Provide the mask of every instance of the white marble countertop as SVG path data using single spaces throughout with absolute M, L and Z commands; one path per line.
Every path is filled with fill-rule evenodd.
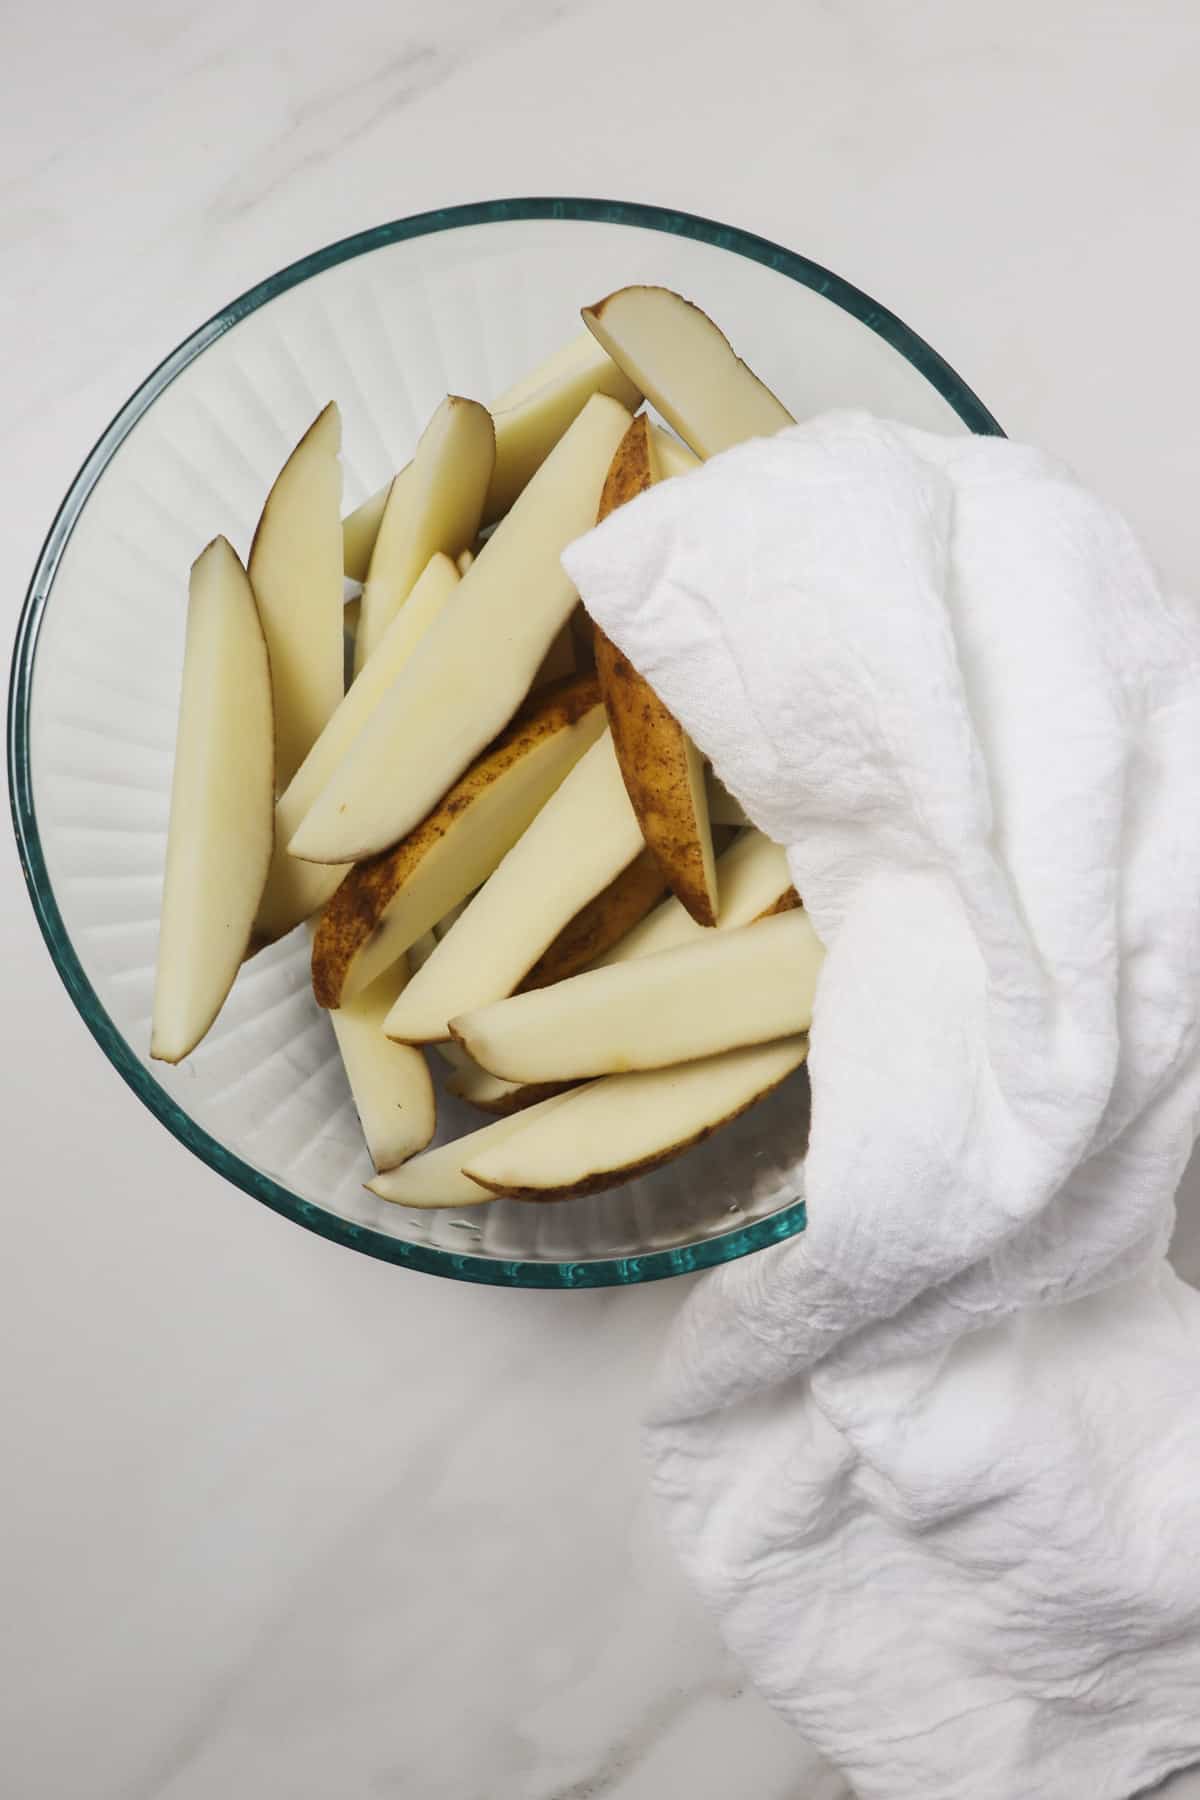
M 681 1284 L 624 1293 L 510 1294 L 435 1282 L 332 1248 L 226 1188 L 140 1110 L 86 1035 L 44 953 L 7 843 L 0 892 L 8 947 L 3 1110 L 8 1227 L 1 1303 L 8 1333 L 0 1427 L 9 1460 L 0 1541 L 8 1665 L 0 1692 L 2 1789 L 22 1800 L 322 1800 L 397 1795 L 422 1800 L 829 1800 L 844 1793 L 746 1686 L 670 1565 L 643 1499 L 636 1430 L 643 1388 Z M 1014 433 L 1037 439 L 1127 508 L 1172 580 L 1196 585 L 1200 444 L 1193 397 L 1200 16 L 1192 2 L 962 5 L 960 0 L 747 0 L 731 14 L 697 0 L 256 1 L 111 0 L 90 9 L 53 0 L 6 20 L 3 66 L 6 452 L 1 500 L 9 630 L 44 530 L 83 454 L 128 392 L 174 343 L 235 293 L 311 247 L 392 216 L 489 195 L 550 191 L 650 199 L 737 222 L 809 253 L 881 297 L 942 350 Z

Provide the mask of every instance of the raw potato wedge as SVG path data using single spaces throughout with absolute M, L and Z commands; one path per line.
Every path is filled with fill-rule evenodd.
M 290 855 L 286 846 L 299 824 L 412 655 L 423 636 L 459 584 L 458 571 L 449 557 L 439 553 L 430 560 L 407 600 L 390 623 L 369 662 L 350 687 L 277 803 L 273 861 L 255 925 L 255 947 L 275 941 L 326 903 L 348 871 L 350 865 L 308 863 Z
M 274 805 L 274 727 L 268 650 L 251 585 L 236 554 L 220 536 L 201 554 L 191 570 L 181 701 L 177 732 L 153 1009 L 151 1056 L 174 1064 L 199 1043 L 219 1013 L 243 957 L 271 859 Z
M 477 1073 L 484 1074 L 462 1048 L 452 1041 L 434 1043 L 430 1047 L 455 1077 Z
M 455 1077 L 477 1074 L 484 1074 L 460 1046 L 450 1040 L 436 1042 L 428 1046 L 450 1070 Z M 429 954 L 446 935 L 474 896 L 468 895 L 437 922 L 432 931 L 432 944 Z M 410 963 L 415 969 L 428 959 L 428 955 L 423 955 L 418 963 Z
M 824 952 L 804 909 L 793 909 L 733 931 L 708 933 L 699 941 L 646 957 L 579 974 L 554 986 L 516 995 L 453 1018 L 452 1035 L 479 1065 L 506 1080 L 517 1082 L 571 1080 L 690 1062 L 747 1045 L 769 1042 L 807 1032 Z
M 655 854 L 674 893 L 700 925 L 714 925 L 717 917 L 717 889 L 703 758 L 662 700 L 598 625 L 595 634 L 596 667 L 623 777 L 648 848 Z M 633 421 L 615 456 L 604 486 L 599 509 L 600 520 L 651 486 L 656 476 L 648 422 L 644 413 Z
M 650 432 L 653 457 L 660 480 L 672 479 L 687 473 L 701 465 L 701 459 L 676 436 L 657 425 L 651 425 Z
M 436 947 L 437 939 L 432 928 L 415 939 L 406 954 L 408 969 L 414 971 L 420 968 Z
M 517 991 L 529 991 L 557 983 L 583 970 L 605 951 L 620 941 L 660 901 L 667 886 L 657 859 L 645 849 L 627 867 L 568 922 L 523 979 Z
M 472 1206 L 485 1203 L 494 1197 L 480 1185 L 461 1174 L 462 1158 L 499 1146 L 505 1137 L 531 1120 L 546 1117 L 551 1108 L 562 1103 L 568 1096 L 561 1094 L 549 1098 L 527 1112 L 499 1119 L 475 1132 L 426 1152 L 401 1166 L 375 1177 L 368 1185 L 370 1191 L 391 1202 L 416 1208 Z
M 437 921 L 433 928 L 435 943 L 445 937 L 463 911 L 465 911 L 475 890 L 471 892 L 447 910 L 443 917 Z M 596 737 L 603 727 L 601 726 L 596 732 Z
M 502 518 L 512 507 L 550 453 L 592 397 L 600 394 L 615 400 L 631 413 L 642 403 L 642 392 L 611 360 L 594 340 L 589 348 L 581 335 L 559 355 L 556 367 L 530 391 L 505 394 L 497 404 L 497 462 L 484 511 L 485 525 Z
M 270 657 L 275 720 L 275 781 L 283 790 L 344 695 L 343 599 L 340 511 L 341 489 L 341 419 L 333 402 L 319 414 L 284 465 L 267 498 L 251 546 L 248 569 Z
M 645 849 L 622 873 L 573 917 L 526 976 L 517 991 L 527 991 L 570 977 L 593 961 L 601 951 L 627 937 L 631 926 L 644 917 L 662 895 L 666 885 L 656 859 Z M 563 1084 L 507 1082 L 482 1069 L 453 1041 L 432 1046 L 456 1071 L 446 1083 L 450 1092 L 483 1110 L 501 1115 L 536 1103 L 552 1091 L 560 1091 Z
M 574 638 L 571 625 L 569 621 L 561 628 L 551 644 L 533 680 L 530 692 L 535 692 L 544 687 L 576 673 L 576 663 Z
M 606 393 L 633 412 L 643 397 L 588 333 L 583 333 L 499 398 L 491 408 L 495 422 L 496 462 L 484 507 L 483 524 L 492 524 L 506 513 L 593 394 Z M 349 515 L 343 524 L 345 572 L 350 579 L 364 581 L 388 493 L 386 486 Z
M 595 679 L 583 678 L 536 697 L 485 755 L 453 786 L 431 813 L 394 848 L 353 868 L 339 885 L 318 922 L 312 953 L 312 982 L 319 1005 L 335 1008 L 359 992 L 491 875 L 605 727 Z M 411 981 L 423 980 L 442 950 L 439 943 Z
M 467 1066 L 450 1076 L 446 1083 L 448 1091 L 482 1111 L 498 1116 L 506 1116 L 524 1110 L 555 1094 L 563 1093 L 572 1083 L 511 1083 L 490 1074 L 464 1057 Z M 438 1049 L 443 1050 L 448 1046 L 438 1045 Z
M 489 413 L 475 402 L 449 395 L 435 412 L 402 479 L 393 483 L 381 520 L 361 598 L 361 609 L 355 644 L 355 674 L 359 675 L 432 557 L 440 552 L 454 558 L 475 539 L 495 459 L 494 431 Z
M 371 1158 L 377 1171 L 392 1169 L 429 1144 L 436 1128 L 436 1102 L 428 1066 L 420 1052 L 387 1039 L 381 1023 L 409 977 L 403 957 L 353 1001 L 330 1014 L 338 1046 Z
M 447 1091 L 471 1105 L 494 1116 L 505 1116 L 536 1104 L 549 1096 L 565 1092 L 571 1083 L 518 1084 L 506 1082 L 479 1068 L 453 1041 L 430 1046 L 447 1065 L 450 1071 L 445 1080 Z
M 607 730 L 577 764 L 489 878 L 397 1002 L 386 1022 L 388 1034 L 406 1042 L 431 1042 L 450 1037 L 449 1020 L 457 1014 L 510 994 L 561 930 L 581 908 L 633 861 L 643 848 L 640 830 L 627 797 L 609 734 Z
M 808 1039 L 801 1037 L 738 1050 L 682 1066 L 608 1077 L 573 1090 L 537 1107 L 500 1122 L 516 1127 L 511 1132 L 489 1138 L 482 1131 L 458 1142 L 463 1175 L 494 1195 L 534 1201 L 553 1201 L 599 1191 L 646 1173 L 699 1143 L 774 1089 L 806 1059 Z
M 677 294 L 663 287 L 629 286 L 582 310 L 583 320 L 598 341 L 688 445 L 704 459 L 750 438 L 772 435 L 795 422 L 784 406 L 737 356 L 719 328 L 700 309 Z
M 387 484 L 370 496 L 342 520 L 342 549 L 344 574 L 347 579 L 366 584 L 371 556 L 387 503 L 397 483 L 405 481 L 410 465 L 406 465 Z
M 755 829 L 743 833 L 717 860 L 719 899 L 718 930 L 735 929 L 775 912 L 798 904 L 784 851 Z M 664 902 L 597 961 L 596 967 L 626 961 L 701 940 L 706 935 L 674 897 Z
M 576 602 L 576 593 L 559 560 L 564 546 L 590 526 L 606 470 L 630 420 L 617 401 L 599 394 L 590 400 L 463 577 L 452 604 L 446 608 L 291 840 L 291 853 L 315 861 L 352 862 L 390 847 L 426 816 L 480 751 L 508 724 L 527 693 L 548 648 Z
M 506 413 L 514 410 L 544 391 L 578 379 L 582 373 L 604 368 L 595 353 L 599 347 L 586 331 L 577 333 L 496 397 L 492 411 Z M 622 385 L 616 388 L 589 389 L 586 398 L 593 391 L 607 391 L 632 408 L 641 403 L 641 397 L 625 377 L 620 377 Z M 609 381 L 608 372 L 604 371 L 604 380 Z
M 468 547 L 462 551 L 456 559 L 456 566 L 460 576 L 465 575 L 475 559 L 474 552 Z
M 707 782 L 709 817 L 713 824 L 737 827 L 745 827 L 751 824 L 740 803 L 728 791 L 710 767 L 707 772 Z

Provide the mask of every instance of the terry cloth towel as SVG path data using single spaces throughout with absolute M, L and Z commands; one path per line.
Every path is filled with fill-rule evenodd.
M 857 414 L 835 414 L 733 450 L 637 499 L 568 550 L 564 561 L 589 610 L 670 706 L 756 823 L 787 849 L 796 885 L 828 950 L 813 1017 L 806 1233 L 704 1278 L 686 1303 L 662 1365 L 648 1429 L 654 1483 L 678 1552 L 758 1686 L 871 1800 L 1120 1800 L 1200 1756 L 1200 1299 L 1165 1264 L 1175 1190 L 1196 1133 L 1200 1066 L 1200 615 L 1162 592 L 1127 524 L 1047 456 L 1001 440 L 931 435 Z

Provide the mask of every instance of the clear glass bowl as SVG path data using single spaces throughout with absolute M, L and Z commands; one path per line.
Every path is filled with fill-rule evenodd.
M 621 202 L 534 198 L 458 207 L 384 225 L 314 253 L 239 297 L 168 357 L 122 409 L 84 464 L 50 529 L 19 625 L 10 695 L 10 780 L 16 830 L 32 900 L 52 957 L 87 1026 L 128 1085 L 185 1146 L 252 1196 L 326 1237 L 395 1263 L 460 1279 L 521 1286 L 586 1286 L 643 1281 L 726 1261 L 803 1229 L 805 1211 L 796 1173 L 808 1126 L 802 1077 L 681 1160 L 609 1194 L 552 1207 L 499 1202 L 476 1210 L 412 1212 L 380 1202 L 361 1185 L 370 1172 L 330 1028 L 309 994 L 307 941 L 302 930 L 247 964 L 214 1031 L 180 1068 L 149 1063 L 147 1049 L 188 568 L 199 547 L 221 531 L 245 554 L 263 495 L 289 449 L 322 404 L 336 397 L 344 415 L 346 505 L 357 504 L 407 459 L 426 417 L 447 390 L 488 399 L 523 374 L 576 329 L 579 307 L 630 281 L 668 284 L 699 302 L 798 417 L 832 406 L 859 406 L 940 430 L 999 431 L 988 411 L 939 356 L 886 309 L 828 271 L 774 244 L 699 218 Z M 455 1134 L 479 1120 L 446 1101 L 443 1122 Z

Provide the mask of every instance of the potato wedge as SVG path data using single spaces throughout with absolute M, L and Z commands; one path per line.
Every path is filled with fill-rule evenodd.
M 484 1112 L 497 1116 L 507 1116 L 535 1105 L 552 1095 L 562 1093 L 573 1084 L 566 1083 L 510 1083 L 483 1070 L 468 1059 L 464 1059 L 467 1066 L 450 1075 L 446 1083 L 448 1091 Z M 440 1051 L 448 1046 L 437 1045 Z
M 291 840 L 291 853 L 314 861 L 351 862 L 389 848 L 425 817 L 488 742 L 507 725 L 526 695 L 544 655 L 575 604 L 576 594 L 560 563 L 561 550 L 590 524 L 605 471 L 630 419 L 618 402 L 597 394 L 586 405 L 463 578 L 452 603 L 441 614 L 367 729 L 357 740 Z
M 609 734 L 606 730 L 575 766 L 483 886 L 402 995 L 387 1020 L 386 1031 L 403 1042 L 431 1042 L 450 1037 L 449 1022 L 456 1014 L 510 994 L 568 921 L 642 851 L 641 832 L 628 800 Z
M 341 462 L 341 421 L 337 406 L 331 402 L 318 416 L 288 458 L 269 493 L 255 532 L 247 567 L 270 657 L 275 724 L 275 779 L 279 790 L 285 788 L 341 699 L 344 691 L 343 598 L 340 533 Z
M 806 1032 L 811 1023 L 813 1001 L 824 952 L 804 909 L 793 909 L 732 931 L 706 933 L 702 939 L 661 953 L 585 972 L 549 987 L 509 997 L 452 1018 L 451 1035 L 479 1065 L 506 1080 L 516 1082 L 574 1080 L 683 1063 Z
M 416 1208 L 469 1206 L 487 1203 L 493 1196 L 478 1183 L 468 1179 L 460 1172 L 463 1158 L 498 1146 L 507 1135 L 531 1120 L 544 1116 L 568 1096 L 559 1093 L 526 1112 L 499 1119 L 475 1132 L 430 1150 L 398 1167 L 378 1175 L 367 1184 L 371 1191 L 387 1201 Z
M 707 772 L 707 782 L 709 817 L 713 824 L 740 828 L 750 826 L 750 821 L 740 803 L 727 790 L 710 766 Z
M 492 411 L 506 413 L 514 411 L 526 402 L 566 383 L 571 383 L 597 369 L 603 370 L 602 380 L 612 379 L 595 353 L 600 348 L 589 332 L 578 332 L 496 397 Z M 641 397 L 625 377 L 621 377 L 621 386 L 614 388 L 588 389 L 587 398 L 594 391 L 607 391 L 631 408 L 641 403 Z
M 536 692 L 542 688 L 573 675 L 576 671 L 576 662 L 574 642 L 571 626 L 569 622 L 561 628 L 551 644 L 533 679 L 530 692 Z
M 604 729 L 604 715 L 595 681 L 586 677 L 537 696 L 479 761 L 455 784 L 425 820 L 392 849 L 351 869 L 334 893 L 318 923 L 313 943 L 312 974 L 314 991 L 320 1006 L 338 1007 L 357 994 L 488 877 Z M 421 980 L 440 952 L 440 943 L 411 980 Z
M 414 940 L 405 954 L 409 971 L 414 972 L 422 966 L 436 947 L 437 939 L 431 928 Z
M 629 286 L 582 310 L 582 319 L 597 340 L 690 447 L 704 459 L 750 438 L 772 435 L 795 421 L 779 400 L 737 356 L 722 332 L 700 309 L 670 289 L 651 286 Z
M 649 1172 L 710 1136 L 779 1085 L 806 1059 L 808 1039 L 800 1037 L 766 1045 L 743 1048 L 682 1066 L 606 1077 L 569 1092 L 502 1121 L 514 1129 L 489 1137 L 481 1131 L 455 1145 L 464 1179 L 476 1181 L 490 1194 L 534 1201 L 555 1201 L 602 1190 Z
M 755 830 L 749 830 L 717 859 L 721 909 L 717 929 L 731 929 L 799 905 L 783 851 Z M 432 1046 L 454 1071 L 447 1084 L 450 1091 L 484 1111 L 506 1113 L 537 1102 L 546 1095 L 548 1083 L 510 1083 L 483 1070 L 453 1041 Z M 705 934 L 676 899 L 670 898 L 626 933 L 603 955 L 597 955 L 593 966 L 605 966 L 701 939 Z M 584 932 L 591 911 L 647 865 L 658 867 L 646 851 L 631 866 L 569 923 L 535 968 L 539 968 L 577 931 Z M 564 963 L 558 979 L 576 972 Z M 524 991 L 533 977 L 533 970 L 517 991 Z
M 403 480 L 394 482 L 384 509 L 361 597 L 361 608 L 355 643 L 355 675 L 359 675 L 432 557 L 440 552 L 454 558 L 475 539 L 495 459 L 495 440 L 491 417 L 482 405 L 449 395 L 438 408 L 421 438 Z
M 702 465 L 701 459 L 676 436 L 657 425 L 651 425 L 650 432 L 653 458 L 660 480 L 674 479 Z
M 596 667 L 622 774 L 648 848 L 655 854 L 674 893 L 700 925 L 712 926 L 717 920 L 717 889 L 703 758 L 662 700 L 598 625 L 595 634 Z M 599 520 L 652 486 L 655 474 L 649 425 L 644 413 L 635 418 L 616 453 L 601 496 Z
M 719 900 L 718 930 L 735 929 L 778 910 L 797 904 L 785 852 L 753 828 L 740 836 L 717 860 Z M 706 935 L 674 897 L 666 900 L 597 961 L 595 967 L 625 961 L 700 940 Z
M 582 333 L 530 375 L 500 396 L 490 409 L 495 419 L 496 455 L 494 471 L 484 507 L 483 524 L 492 524 L 506 513 L 593 394 L 609 394 L 632 412 L 641 403 L 642 395 L 588 333 Z M 367 500 L 343 521 L 345 574 L 351 579 L 364 581 L 389 490 L 386 486 Z
M 235 552 L 224 538 L 216 538 L 200 556 L 191 570 L 181 701 L 177 731 L 152 1019 L 151 1056 L 175 1064 L 196 1047 L 219 1013 L 242 960 L 271 859 L 274 804 L 274 734 L 269 655 L 251 584 Z
M 474 889 L 448 909 L 444 915 L 436 922 L 433 928 L 435 944 L 445 937 L 466 908 L 473 896 Z
M 277 803 L 272 865 L 255 924 L 255 948 L 276 940 L 325 904 L 349 870 L 350 865 L 307 863 L 288 854 L 288 841 L 359 734 L 363 730 L 427 630 L 459 584 L 458 571 L 449 557 L 439 553 L 430 560 L 407 600 L 390 623 L 369 662 L 350 687 Z
M 529 991 L 557 983 L 583 970 L 605 951 L 620 941 L 661 900 L 667 885 L 656 857 L 645 849 L 565 925 L 518 986 L 517 992 Z
M 428 1067 L 421 1052 L 390 1041 L 382 1031 L 382 1021 L 408 979 L 407 961 L 402 957 L 355 999 L 329 1014 L 368 1149 L 377 1172 L 394 1168 L 430 1143 L 436 1127 L 436 1101 Z

